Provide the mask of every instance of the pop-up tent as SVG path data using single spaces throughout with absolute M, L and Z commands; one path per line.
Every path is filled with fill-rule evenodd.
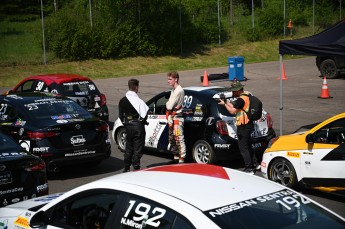
M 282 70 L 283 62 L 283 54 L 299 55 L 320 56 L 345 56 L 345 20 L 342 20 L 331 27 L 318 34 L 304 38 L 293 40 L 283 40 L 279 42 L 280 66 L 280 135 L 282 135 L 283 111 L 283 74 Z

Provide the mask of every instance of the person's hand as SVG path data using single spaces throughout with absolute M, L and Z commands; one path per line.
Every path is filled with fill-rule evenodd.
M 220 105 L 221 105 L 225 106 L 225 102 L 223 100 L 219 100 L 218 103 Z

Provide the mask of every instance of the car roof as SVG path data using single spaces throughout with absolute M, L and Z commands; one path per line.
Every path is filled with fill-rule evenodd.
M 56 83 L 60 84 L 65 82 L 78 81 L 90 81 L 90 78 L 80 75 L 76 74 L 72 74 L 63 73 L 59 74 L 50 74 L 38 75 L 30 76 L 23 80 L 42 80 L 46 82 L 49 86 L 52 83 Z
M 262 178 L 227 168 L 213 165 L 192 163 L 194 164 L 188 164 L 170 165 L 154 167 L 137 171 L 120 174 L 101 179 L 83 186 L 79 187 L 79 191 L 95 188 L 102 188 L 117 189 L 123 186 L 130 186 L 127 191 L 142 189 L 144 194 L 146 190 L 150 190 L 145 193 L 150 193 L 154 192 L 161 195 L 161 194 L 176 198 L 196 207 L 204 211 L 250 199 L 285 189 L 285 187 Z M 150 196 L 144 196 L 150 199 Z

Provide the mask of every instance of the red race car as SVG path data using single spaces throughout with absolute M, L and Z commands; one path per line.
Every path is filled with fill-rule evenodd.
M 94 115 L 105 121 L 109 122 L 109 115 L 108 108 L 106 102 L 106 96 L 99 91 L 95 84 L 90 78 L 83 76 L 75 74 L 46 74 L 42 75 L 30 76 L 24 79 L 11 90 L 7 93 L 18 92 L 33 92 L 37 91 L 42 92 L 46 92 L 64 95 L 75 101 L 84 108 Z

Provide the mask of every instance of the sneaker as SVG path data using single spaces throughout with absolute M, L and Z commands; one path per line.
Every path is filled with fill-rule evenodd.
M 255 171 L 259 171 L 261 169 L 261 165 L 260 164 L 256 164 L 254 167 Z
M 180 158 L 178 162 L 178 163 L 182 164 L 180 163 L 184 163 L 184 158 Z
M 243 172 L 254 175 L 255 173 L 256 172 L 252 169 L 250 168 L 247 168 L 243 169 Z

